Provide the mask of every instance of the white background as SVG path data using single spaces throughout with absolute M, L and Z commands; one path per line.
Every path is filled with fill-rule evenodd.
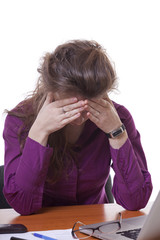
M 130 111 L 141 134 L 142 143 L 147 159 L 149 169 L 152 176 L 154 189 L 150 200 L 154 200 L 159 190 L 159 167 L 160 158 L 159 154 L 160 132 L 159 96 L 160 66 L 160 0 L 66 0 L 1 0 L 0 5 L 0 90 L 0 110 L 1 118 L 0 131 L 1 135 L 0 140 L 0 164 L 4 164 L 4 145 L 2 135 L 4 124 L 5 115 L 3 113 L 4 109 L 10 109 L 25 97 L 27 92 L 34 89 L 37 77 L 37 68 L 39 65 L 39 59 L 45 52 L 54 50 L 56 46 L 68 40 L 75 39 L 82 39 L 95 40 L 105 47 L 108 53 L 115 64 L 117 73 L 119 80 L 119 93 L 112 93 L 111 97 L 119 103 L 125 105 Z

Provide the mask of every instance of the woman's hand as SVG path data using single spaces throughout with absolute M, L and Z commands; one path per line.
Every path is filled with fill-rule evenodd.
M 43 145 L 46 146 L 48 140 L 48 136 L 52 133 L 62 128 L 79 117 L 80 117 L 81 113 L 84 109 L 86 104 L 83 100 L 79 101 L 75 98 L 71 98 L 54 101 L 54 97 L 52 93 L 48 93 L 48 94 L 44 103 L 38 115 L 29 132 L 29 137 Z
M 87 100 L 88 102 L 88 106 L 86 110 L 89 112 L 87 114 L 89 119 L 97 125 L 97 127 L 98 127 L 106 133 L 108 133 L 118 128 L 122 125 L 122 123 L 116 110 L 112 102 L 109 98 L 108 96 L 104 96 L 104 98 L 98 99 Z M 125 130 L 124 134 L 123 134 L 118 137 L 114 139 L 110 139 L 109 141 L 113 148 L 119 148 L 123 145 L 127 138 L 127 133 Z

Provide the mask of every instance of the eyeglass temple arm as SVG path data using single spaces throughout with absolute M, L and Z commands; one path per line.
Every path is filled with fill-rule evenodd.
M 118 213 L 119 217 L 119 223 L 121 227 L 122 221 L 122 213 L 120 212 Z

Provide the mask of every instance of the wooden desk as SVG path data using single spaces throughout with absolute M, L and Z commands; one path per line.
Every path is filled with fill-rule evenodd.
M 89 205 L 73 206 L 55 207 L 45 208 L 41 210 L 36 214 L 25 216 L 20 215 L 12 209 L 0 209 L 0 224 L 17 223 L 21 223 L 25 225 L 28 229 L 30 231 L 61 229 L 65 229 L 72 228 L 73 224 L 78 220 L 86 224 L 89 224 L 98 222 L 102 222 L 112 220 L 116 220 L 118 212 L 122 212 L 123 218 L 127 218 L 132 217 L 148 214 L 152 203 L 149 203 L 146 207 L 140 211 L 126 211 L 120 206 L 116 204 L 107 204 Z

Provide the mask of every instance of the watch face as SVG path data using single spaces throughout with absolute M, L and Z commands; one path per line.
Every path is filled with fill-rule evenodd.
M 116 137 L 120 135 L 123 131 L 124 130 L 120 129 L 116 131 L 117 132 L 112 133 L 113 137 Z
M 115 138 L 125 131 L 126 128 L 125 127 L 123 123 L 122 126 L 119 128 L 109 133 L 107 133 L 107 137 L 110 138 Z

